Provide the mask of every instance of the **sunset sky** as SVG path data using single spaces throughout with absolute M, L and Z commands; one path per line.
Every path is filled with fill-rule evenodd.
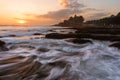
M 56 23 L 62 20 L 67 18 L 72 15 L 77 14 L 82 15 L 84 16 L 86 20 L 96 19 L 111 15 L 112 14 L 117 14 L 119 12 L 120 8 L 120 0 L 0 0 L 0 25 L 17 25 L 21 24 L 34 25 L 48 25 Z

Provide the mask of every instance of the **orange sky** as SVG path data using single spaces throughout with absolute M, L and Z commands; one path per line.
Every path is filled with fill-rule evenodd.
M 80 14 L 84 16 L 88 20 L 93 18 L 94 19 L 95 19 L 106 16 L 110 15 L 111 13 L 115 14 L 120 11 L 120 7 L 119 5 L 120 1 L 116 0 L 0 0 L 0 25 L 20 25 L 20 21 L 21 23 L 23 20 L 23 24 L 30 25 L 48 25 L 53 24 L 59 22 L 59 21 L 69 17 L 70 16 L 76 14 Z

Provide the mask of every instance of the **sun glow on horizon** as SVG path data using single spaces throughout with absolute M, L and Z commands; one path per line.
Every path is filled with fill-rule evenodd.
M 98 19 L 105 16 L 105 17 L 110 15 L 111 14 L 115 15 L 116 14 L 117 14 L 120 9 L 119 2 L 120 4 L 120 0 L 86 0 L 52 0 L 0 0 L 0 25 L 50 25 L 58 23 L 67 18 L 75 14 L 82 15 L 85 19 L 86 21 L 91 20 Z M 81 5 L 76 5 L 79 4 Z
M 27 22 L 24 20 L 19 20 L 18 23 L 21 24 L 25 24 Z

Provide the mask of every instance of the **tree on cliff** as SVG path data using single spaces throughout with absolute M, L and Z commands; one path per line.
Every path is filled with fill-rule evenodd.
M 75 15 L 74 17 L 71 16 L 68 20 L 64 20 L 64 21 L 59 23 L 59 24 L 56 25 L 59 26 L 79 26 L 83 24 L 84 20 L 83 16 L 79 16 Z

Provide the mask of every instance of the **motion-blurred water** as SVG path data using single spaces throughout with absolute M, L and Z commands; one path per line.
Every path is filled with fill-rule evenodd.
M 90 40 L 94 43 L 93 44 L 89 43 L 83 44 L 76 44 L 69 42 L 68 42 L 64 39 L 60 40 L 54 39 L 47 39 L 46 40 L 45 35 L 49 33 L 71 33 L 75 31 L 76 30 L 70 29 L 64 28 L 64 29 L 60 27 L 9 27 L 4 26 L 0 27 L 0 40 L 4 41 L 6 42 L 6 46 L 11 50 L 7 51 L 0 51 L 0 80 L 120 80 L 120 50 L 116 48 L 108 47 L 112 43 L 108 41 L 104 41 Z

